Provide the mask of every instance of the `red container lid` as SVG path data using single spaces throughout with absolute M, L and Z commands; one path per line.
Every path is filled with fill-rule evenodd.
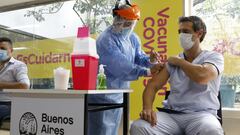
M 79 27 L 78 29 L 77 38 L 80 38 L 89 37 L 90 33 L 89 31 L 89 27 L 87 26 L 83 26 L 85 27 Z

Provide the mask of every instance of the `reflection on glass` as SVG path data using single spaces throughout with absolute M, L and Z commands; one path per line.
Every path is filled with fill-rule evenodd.
M 205 40 L 203 44 L 204 48 L 209 50 L 213 50 L 223 54 L 225 61 L 225 67 L 223 77 L 221 83 L 221 91 L 223 91 L 230 90 L 226 93 L 234 92 L 234 94 L 228 94 L 232 96 L 225 99 L 229 101 L 232 100 L 239 104 L 240 104 L 240 67 L 238 63 L 240 62 L 240 27 L 239 23 L 240 19 L 240 1 L 236 0 L 193 0 L 193 12 L 192 10 L 193 15 L 197 15 L 204 19 L 206 23 L 208 31 Z
M 70 1 L 51 3 L 51 4 L 34 7 L 6 12 L 0 13 L 0 35 L 11 38 L 14 42 L 14 57 L 26 63 L 29 71 L 29 76 L 31 80 L 31 88 L 35 89 L 38 88 L 43 89 L 54 88 L 53 83 L 53 69 L 61 66 L 67 69 L 71 69 L 70 60 L 70 55 L 72 51 L 73 43 L 77 33 L 77 28 L 83 25 L 88 25 L 91 29 L 91 33 L 94 38 L 108 26 L 111 24 L 112 18 L 112 9 L 115 3 L 115 0 L 103 0 L 99 1 L 93 0 L 70 0 Z

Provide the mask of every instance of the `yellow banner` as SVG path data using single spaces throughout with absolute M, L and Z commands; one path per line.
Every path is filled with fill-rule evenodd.
M 140 36 L 142 43 L 142 47 L 144 51 L 148 54 L 153 50 L 160 54 L 162 60 L 166 61 L 168 56 L 172 55 L 176 55 L 182 51 L 179 45 L 178 38 L 178 18 L 183 15 L 183 1 L 181 0 L 134 0 L 135 3 L 140 6 L 141 12 L 141 18 L 136 26 L 135 31 Z M 135 91 L 131 94 L 130 105 L 130 118 L 133 120 L 139 118 L 139 114 L 142 108 L 142 95 L 143 91 L 148 79 L 150 78 L 145 77 L 131 83 L 131 88 Z M 168 84 L 162 88 L 158 94 L 155 99 L 154 107 L 162 106 L 162 99 L 163 101 L 165 91 L 170 89 Z
M 240 54 L 236 55 L 228 53 L 225 53 L 224 56 L 224 75 L 232 77 L 230 76 L 239 76 L 240 74 L 239 70 L 240 68 Z
M 14 54 L 13 52 L 15 58 L 26 63 L 28 67 L 28 74 L 31 79 L 38 78 L 38 79 L 43 78 L 53 78 L 53 69 L 54 69 L 60 66 L 69 69 L 71 69 L 70 58 L 70 53 L 72 52 L 73 44 L 73 38 L 68 38 L 70 39 L 58 40 L 53 40 L 49 39 L 43 40 L 37 40 L 25 42 L 18 42 L 14 44 L 14 49 L 15 47 Z

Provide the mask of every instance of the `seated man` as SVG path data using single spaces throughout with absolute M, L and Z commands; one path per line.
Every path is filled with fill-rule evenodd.
M 30 82 L 27 73 L 27 66 L 22 62 L 17 60 L 12 57 L 13 48 L 12 41 L 9 39 L 4 37 L 0 37 L 0 89 L 25 89 L 29 88 Z M 10 105 L 2 104 L 1 103 L 1 102 L 5 102 L 10 100 L 2 94 L 0 90 L 0 122 L 5 118 L 10 116 Z
M 217 118 L 217 110 L 219 109 L 220 105 L 217 97 L 218 95 L 221 77 L 224 67 L 224 60 L 221 54 L 211 51 L 201 50 L 200 43 L 204 39 L 206 32 L 206 27 L 204 22 L 198 17 L 194 16 L 188 17 L 179 17 L 179 34 L 180 44 L 185 51 L 177 56 L 168 58 L 168 62 L 162 70 L 149 81 L 143 93 L 143 109 L 140 115 L 141 119 L 134 122 L 131 127 L 130 131 L 131 135 L 180 135 L 184 134 L 189 135 L 223 135 L 223 130 Z M 154 112 L 152 107 L 156 93 L 168 80 L 171 87 L 170 95 L 168 96 L 167 111 Z

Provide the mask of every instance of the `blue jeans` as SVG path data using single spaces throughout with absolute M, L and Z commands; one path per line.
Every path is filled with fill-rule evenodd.
M 2 122 L 2 120 L 4 120 L 6 118 L 10 118 L 10 105 L 1 105 L 0 103 L 0 126 Z
M 118 135 L 118 131 L 121 119 L 122 113 L 122 109 L 111 109 L 109 110 L 102 111 L 96 112 L 90 112 L 88 118 L 88 135 Z M 122 103 L 123 101 L 123 99 L 122 94 L 97 94 L 93 95 L 89 95 L 88 98 L 89 103 Z

